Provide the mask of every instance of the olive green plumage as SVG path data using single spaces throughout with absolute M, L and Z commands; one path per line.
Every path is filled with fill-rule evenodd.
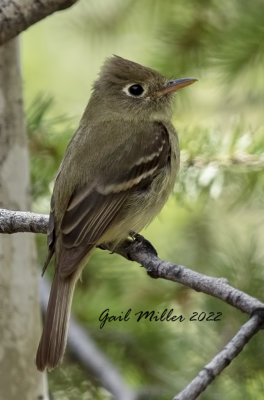
M 65 349 L 68 321 L 74 287 L 84 265 L 84 259 L 95 246 L 107 242 L 116 243 L 126 238 L 130 232 L 139 232 L 154 218 L 164 205 L 173 188 L 179 166 L 179 149 L 177 135 L 170 121 L 172 114 L 172 94 L 179 88 L 194 82 L 194 78 L 169 81 L 157 72 L 120 57 L 114 56 L 104 64 L 77 131 L 69 144 L 56 178 L 52 199 L 48 235 L 49 254 L 44 269 L 55 252 L 55 271 L 45 323 L 36 358 L 37 367 L 41 370 L 55 367 L 62 357 Z

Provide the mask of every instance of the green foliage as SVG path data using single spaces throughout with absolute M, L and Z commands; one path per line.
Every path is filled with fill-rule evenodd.
M 62 369 L 55 370 L 53 374 L 51 374 L 49 381 L 49 387 L 52 394 L 56 400 L 63 400 L 67 399 L 76 400 L 110 400 L 111 398 L 110 394 L 105 390 L 101 388 L 97 388 L 94 384 L 87 380 L 85 374 L 78 365 L 73 363 L 70 365 L 66 365 L 66 367 Z
M 65 150 L 65 145 L 71 134 L 69 126 L 70 118 L 63 115 L 55 118 L 49 116 L 49 112 L 54 105 L 54 99 L 48 95 L 42 94 L 38 94 L 29 106 L 26 115 L 27 127 L 29 142 L 31 157 L 31 168 L 32 196 L 34 201 L 39 201 L 51 191 L 49 186 L 54 178 Z
M 225 35 L 231 39 L 229 40 L 222 40 L 217 58 L 220 65 L 222 67 L 226 77 L 230 81 L 234 79 L 240 79 L 242 74 L 249 68 L 251 79 L 255 78 L 252 72 L 260 69 L 264 62 L 264 29 L 263 25 L 264 19 L 263 13 L 260 11 L 263 5 L 262 0 L 256 0 L 254 3 L 254 7 L 249 2 L 243 1 L 235 1 L 231 7 L 226 7 L 227 12 L 232 13 L 232 17 L 231 21 L 226 18 L 227 23 Z M 222 31 L 219 30 L 218 37 L 222 36 Z
M 102 52 L 104 57 L 112 53 L 112 43 L 117 42 L 129 52 L 139 46 L 150 64 L 169 76 L 190 74 L 202 78 L 206 76 L 209 85 L 216 87 L 220 94 L 217 98 L 219 121 L 209 125 L 203 118 L 194 121 L 189 113 L 193 106 L 190 94 L 187 112 L 186 105 L 177 103 L 177 117 L 174 125 L 179 126 L 182 164 L 174 195 L 159 217 L 143 233 L 157 249 L 161 257 L 213 276 L 226 277 L 231 284 L 261 299 L 264 281 L 263 262 L 263 196 L 264 138 L 263 125 L 257 128 L 245 122 L 244 110 L 259 120 L 263 120 L 263 71 L 264 21 L 262 0 L 251 2 L 236 0 L 231 2 L 227 0 L 181 1 L 168 0 L 122 1 L 111 0 L 107 1 L 84 2 L 69 15 L 68 23 L 59 27 L 62 34 L 71 26 L 75 43 L 86 45 L 89 37 L 94 59 Z M 90 259 L 74 297 L 73 311 L 87 328 L 100 347 L 119 368 L 128 383 L 135 387 L 152 387 L 158 394 L 160 400 L 169 399 L 186 385 L 197 373 L 231 338 L 247 317 L 218 300 L 167 281 L 151 279 L 144 270 L 120 257 L 96 250 Z M 64 115 L 56 117 L 56 104 L 52 97 L 42 94 L 36 96 L 27 109 L 27 122 L 31 155 L 32 192 L 35 210 L 47 212 L 52 183 L 66 146 L 73 132 L 72 121 Z M 259 334 L 242 353 L 201 397 L 206 400 L 263 399 L 264 373 L 263 360 L 264 344 Z M 78 368 L 69 357 L 63 367 L 50 374 L 51 386 L 56 399 L 107 399 L 108 395 Z M 174 314 L 186 316 L 186 320 L 182 323 L 139 321 L 132 317 L 128 322 L 110 322 L 100 329 L 99 315 L 107 308 L 117 316 L 131 308 L 133 313 L 142 310 L 161 310 L 173 308 Z M 222 312 L 223 316 L 220 322 L 189 322 L 188 317 L 194 312 Z M 85 72 L 91 67 L 79 62 L 72 68 L 74 85 L 78 78 L 76 72 L 85 68 Z M 41 258 L 44 258 L 44 238 L 38 237 Z M 69 54 L 77 49 L 73 46 L 67 50 L 67 66 L 73 66 Z M 137 42 L 137 32 L 140 32 L 142 45 Z M 149 40 L 152 44 L 144 54 Z M 213 96 L 207 104 L 216 100 Z
M 239 202 L 244 203 L 248 205 L 261 207 L 263 195 L 263 176 L 262 172 L 264 165 L 264 145 L 263 138 L 264 136 L 263 127 L 256 131 L 244 130 L 241 125 L 231 127 L 228 131 L 224 132 L 218 129 L 207 130 L 199 128 L 194 128 L 186 130 L 180 138 L 182 151 L 181 155 L 182 165 L 180 176 L 175 188 L 176 192 L 179 197 L 185 196 L 185 202 L 197 200 L 203 195 L 205 201 L 209 194 L 214 199 L 219 197 L 223 191 L 230 193 L 228 197 L 230 205 L 235 205 Z

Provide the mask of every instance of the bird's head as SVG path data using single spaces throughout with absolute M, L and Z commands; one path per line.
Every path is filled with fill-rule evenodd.
M 92 99 L 93 103 L 101 106 L 101 110 L 109 116 L 109 114 L 116 114 L 126 119 L 149 119 L 170 118 L 171 114 L 173 94 L 180 89 L 195 82 L 198 79 L 190 78 L 169 80 L 154 70 L 118 56 L 114 56 L 106 60 L 101 70 L 99 77 L 95 83 Z

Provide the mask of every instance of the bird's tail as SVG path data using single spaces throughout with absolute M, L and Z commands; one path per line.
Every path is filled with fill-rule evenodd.
M 62 358 L 65 350 L 69 319 L 73 292 L 77 277 L 73 275 L 63 279 L 58 272 L 55 272 L 50 294 L 43 330 L 36 356 L 36 364 L 38 369 L 42 371 L 46 368 L 54 368 Z

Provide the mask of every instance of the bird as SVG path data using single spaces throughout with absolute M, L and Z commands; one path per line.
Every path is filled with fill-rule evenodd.
M 127 238 L 133 232 L 137 233 L 147 226 L 163 207 L 173 189 L 180 164 L 180 154 L 177 134 L 171 122 L 173 110 L 173 99 L 176 91 L 195 82 L 196 78 L 168 79 L 153 69 L 115 55 L 106 60 L 93 87 L 92 93 L 79 125 L 68 146 L 56 176 L 51 200 L 47 236 L 48 255 L 43 269 L 44 272 L 54 255 L 54 275 L 42 333 L 36 356 L 36 367 L 41 371 L 54 368 L 62 361 L 65 350 L 71 305 L 75 286 L 85 265 L 88 256 L 95 247 L 109 243 L 114 247 Z

